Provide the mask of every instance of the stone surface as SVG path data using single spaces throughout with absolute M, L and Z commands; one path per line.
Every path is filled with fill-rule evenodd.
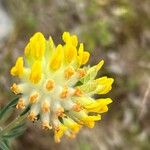
M 12 30 L 13 28 L 13 23 L 11 19 L 8 15 L 4 8 L 2 6 L 0 2 L 0 43 L 5 39 Z

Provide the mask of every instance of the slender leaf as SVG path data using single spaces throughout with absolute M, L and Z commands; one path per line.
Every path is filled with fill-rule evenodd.
M 30 109 L 31 106 L 30 105 L 19 115 L 21 116 L 25 115 Z
M 0 110 L 0 121 L 2 118 L 6 113 L 8 111 L 17 104 L 19 97 L 16 97 L 16 98 L 9 102 L 5 107 Z
M 9 138 L 15 138 L 21 135 L 23 134 L 21 133 L 23 133 L 25 129 L 21 129 L 23 130 L 19 130 L 15 132 L 12 132 L 8 134 L 3 136 L 4 139 L 9 139 L 7 138 L 11 139 Z
M 0 149 L 3 150 L 10 150 L 8 146 L 4 141 L 0 141 Z
M 25 124 L 25 122 L 22 123 L 13 128 L 11 131 L 14 131 L 19 129 L 24 128 Z

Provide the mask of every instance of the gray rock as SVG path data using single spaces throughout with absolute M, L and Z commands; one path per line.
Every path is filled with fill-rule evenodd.
M 6 38 L 13 29 L 13 22 L 6 11 L 5 10 L 2 6 L 0 2 L 0 43 Z

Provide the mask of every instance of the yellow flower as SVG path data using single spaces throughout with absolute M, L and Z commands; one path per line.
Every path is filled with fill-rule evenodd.
M 106 94 L 111 90 L 113 81 L 115 81 L 112 78 L 102 77 L 95 79 L 98 72 L 104 63 L 103 59 L 96 65 L 92 67 L 87 67 L 83 66 L 88 62 L 90 56 L 89 52 L 85 51 L 83 43 L 78 44 L 78 39 L 76 35 L 71 35 L 67 32 L 64 32 L 62 38 L 65 44 L 56 46 L 55 45 L 51 37 L 47 41 L 42 33 L 38 32 L 31 38 L 24 51 L 25 55 L 24 60 L 22 56 L 18 58 L 15 64 L 10 71 L 11 75 L 16 76 L 20 78 L 20 84 L 13 83 L 11 90 L 16 94 L 22 94 L 16 106 L 17 110 L 18 109 L 24 110 L 29 104 L 31 107 L 27 118 L 32 121 L 40 119 L 42 123 L 41 127 L 44 129 L 54 129 L 54 138 L 56 142 L 60 142 L 61 138 L 64 134 L 70 138 L 74 138 L 75 136 L 82 126 L 86 126 L 90 128 L 93 128 L 95 124 L 95 121 L 101 120 L 101 113 L 108 112 L 108 105 L 113 101 L 109 98 L 105 98 L 95 99 L 93 97 L 94 94 Z

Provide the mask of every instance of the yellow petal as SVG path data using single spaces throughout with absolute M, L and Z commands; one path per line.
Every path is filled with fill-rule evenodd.
M 52 37 L 50 35 L 48 42 L 49 48 L 54 48 L 55 47 Z
M 90 127 L 88 128 L 93 128 L 95 124 L 95 121 L 101 120 L 101 116 L 99 115 L 95 116 L 87 116 L 87 117 L 82 119 L 82 120 L 86 126 Z
M 91 105 L 94 101 L 95 103 L 95 100 L 89 97 L 79 97 L 78 100 L 81 104 L 82 106 Z
M 32 66 L 30 75 L 29 80 L 33 83 L 35 84 L 39 82 L 42 76 L 42 69 L 41 62 L 40 61 L 36 61 Z
M 75 47 L 71 45 L 70 46 L 69 44 L 65 46 L 64 49 L 64 53 L 66 62 L 68 62 L 69 63 L 77 57 L 77 51 Z
M 95 80 L 98 82 L 98 86 L 97 93 L 100 94 L 105 94 L 109 92 L 112 88 L 112 83 L 113 85 L 114 79 L 112 78 L 102 77 L 98 79 Z
M 78 62 L 79 68 L 82 64 L 83 52 L 83 43 L 81 43 L 79 47 L 78 55 L 79 53 L 78 58 Z
M 67 130 L 67 126 L 66 128 L 63 124 L 60 124 L 57 131 L 56 129 L 54 135 L 55 142 L 59 143 L 61 138 L 66 130 Z
M 24 52 L 26 57 L 29 57 L 30 55 L 30 44 L 29 42 L 25 48 Z
M 79 50 L 78 52 L 79 56 L 83 54 L 84 48 L 84 47 L 83 43 L 80 43 Z
M 108 111 L 108 109 L 107 105 L 113 102 L 112 101 L 110 98 L 105 98 L 107 99 L 99 99 L 88 105 L 85 105 L 84 108 L 90 112 L 103 113 Z
M 31 37 L 30 41 L 26 47 L 25 50 L 25 55 L 27 58 L 31 58 L 29 57 L 36 59 L 40 59 L 44 56 L 45 52 L 46 45 L 46 41 L 42 33 L 38 32 L 36 33 Z
M 90 55 L 90 53 L 88 52 L 83 52 L 82 65 L 86 64 L 88 62 Z
M 90 55 L 89 52 L 85 51 L 84 50 L 84 46 L 82 42 L 79 47 L 78 55 L 79 53 L 78 58 L 78 63 L 79 67 L 82 65 L 86 64 L 89 59 Z
M 56 71 L 57 70 L 61 67 L 63 59 L 63 49 L 62 45 L 59 44 L 56 49 L 54 53 L 53 54 L 52 59 L 50 63 L 50 67 L 51 69 Z
M 16 76 L 17 76 L 21 77 L 23 74 L 23 69 L 24 71 L 23 64 L 23 57 L 19 57 L 16 62 L 15 66 L 13 67 L 12 68 L 10 72 L 11 72 L 11 75 Z
M 99 115 L 95 116 L 89 116 L 84 119 L 86 121 L 90 121 L 88 122 L 93 121 L 97 121 L 101 119 L 101 116 Z
M 73 112 L 71 113 L 75 116 L 74 117 L 78 118 L 75 120 L 80 124 L 85 125 L 92 128 L 94 125 L 94 121 L 102 120 L 101 119 L 101 115 L 97 115 L 93 116 L 95 115 L 91 116 L 88 116 L 86 112 L 84 111 L 86 110 L 83 110 L 79 112 Z
M 95 126 L 95 122 L 93 121 L 89 122 L 87 122 L 86 125 L 87 127 L 92 128 Z
M 70 40 L 70 33 L 68 32 L 64 32 L 62 36 L 63 41 L 66 43 Z
M 77 47 L 78 43 L 78 39 L 76 35 L 72 35 L 72 37 L 69 32 L 64 32 L 62 36 L 63 41 L 67 44 L 69 44 L 75 47 Z
M 63 118 L 63 121 L 64 125 L 71 129 L 72 131 L 76 133 L 77 132 L 79 131 L 80 127 L 80 125 L 78 124 L 70 118 Z
M 71 42 L 73 46 L 77 47 L 78 43 L 78 39 L 76 35 L 72 35 L 71 38 Z
M 111 103 L 112 103 L 112 99 L 108 98 L 103 98 L 105 99 L 98 99 L 95 101 L 101 105 L 107 105 Z
M 100 70 L 104 63 L 104 60 L 102 60 L 95 66 L 97 70 Z

